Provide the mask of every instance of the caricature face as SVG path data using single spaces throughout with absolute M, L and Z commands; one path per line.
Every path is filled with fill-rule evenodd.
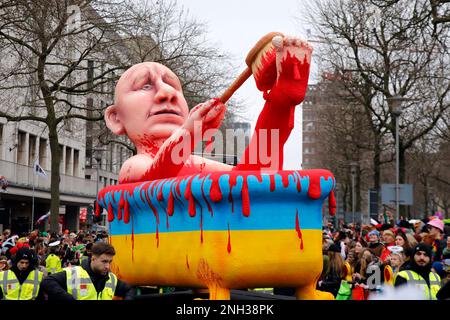
M 136 65 L 127 70 L 121 77 L 116 86 L 115 95 L 116 118 L 123 128 L 121 133 L 125 133 L 136 144 L 148 143 L 148 140 L 159 139 L 164 139 L 170 136 L 174 130 L 180 127 L 184 122 L 189 112 L 186 100 L 183 95 L 180 81 L 174 73 L 166 67 L 157 63 L 149 62 L 145 62 Z

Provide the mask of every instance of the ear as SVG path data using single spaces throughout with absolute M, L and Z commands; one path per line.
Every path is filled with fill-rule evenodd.
M 114 134 L 118 135 L 122 135 L 126 134 L 124 125 L 123 124 L 118 114 L 117 106 L 115 105 L 110 105 L 105 111 L 105 117 L 104 115 L 106 125 Z

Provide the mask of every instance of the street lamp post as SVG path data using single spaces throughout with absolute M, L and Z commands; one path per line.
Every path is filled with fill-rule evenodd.
M 401 107 L 402 97 L 400 96 L 395 96 L 390 98 L 392 105 L 392 113 L 395 118 L 395 126 L 396 148 L 396 180 L 395 189 L 396 201 L 395 199 L 396 205 L 396 221 L 399 221 L 400 209 L 400 193 L 399 170 L 399 122 L 400 116 L 402 112 L 402 105 Z

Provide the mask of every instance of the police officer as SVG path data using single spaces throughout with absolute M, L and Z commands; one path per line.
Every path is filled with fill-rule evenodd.
M 431 246 L 420 242 L 414 249 L 412 254 L 409 268 L 398 273 L 395 279 L 395 287 L 397 287 L 406 284 L 411 284 L 422 290 L 425 297 L 430 300 L 437 300 L 436 296 L 441 287 L 441 280 L 438 274 L 431 270 L 431 265 L 432 251 Z
M 50 252 L 46 258 L 45 263 L 46 261 L 46 267 L 48 274 L 53 274 L 62 271 L 62 263 L 60 258 L 57 254 L 59 250 L 59 247 L 60 241 L 56 241 L 49 244 L 49 248 Z
M 84 262 L 79 266 L 66 267 L 62 272 L 55 273 L 46 277 L 42 283 L 42 288 L 47 294 L 49 300 L 112 300 L 115 296 L 124 298 L 126 300 L 130 300 L 134 299 L 135 291 L 132 287 L 117 278 L 115 274 L 110 271 L 110 267 L 115 253 L 114 247 L 104 242 L 98 242 L 92 246 L 92 258 Z
M 17 252 L 15 256 L 13 265 L 10 270 L 2 271 L 0 274 L 0 299 L 7 300 L 33 300 L 37 299 L 42 300 L 44 299 L 43 293 L 40 289 L 40 285 L 43 278 L 43 273 L 37 269 L 37 258 L 35 253 L 27 247 L 22 247 Z

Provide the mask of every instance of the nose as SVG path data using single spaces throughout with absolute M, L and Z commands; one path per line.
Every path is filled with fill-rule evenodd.
M 170 102 L 173 103 L 175 102 L 177 98 L 176 94 L 176 90 L 171 86 L 163 82 L 159 82 L 157 89 L 157 92 L 155 96 L 155 101 L 159 104 L 166 102 Z

